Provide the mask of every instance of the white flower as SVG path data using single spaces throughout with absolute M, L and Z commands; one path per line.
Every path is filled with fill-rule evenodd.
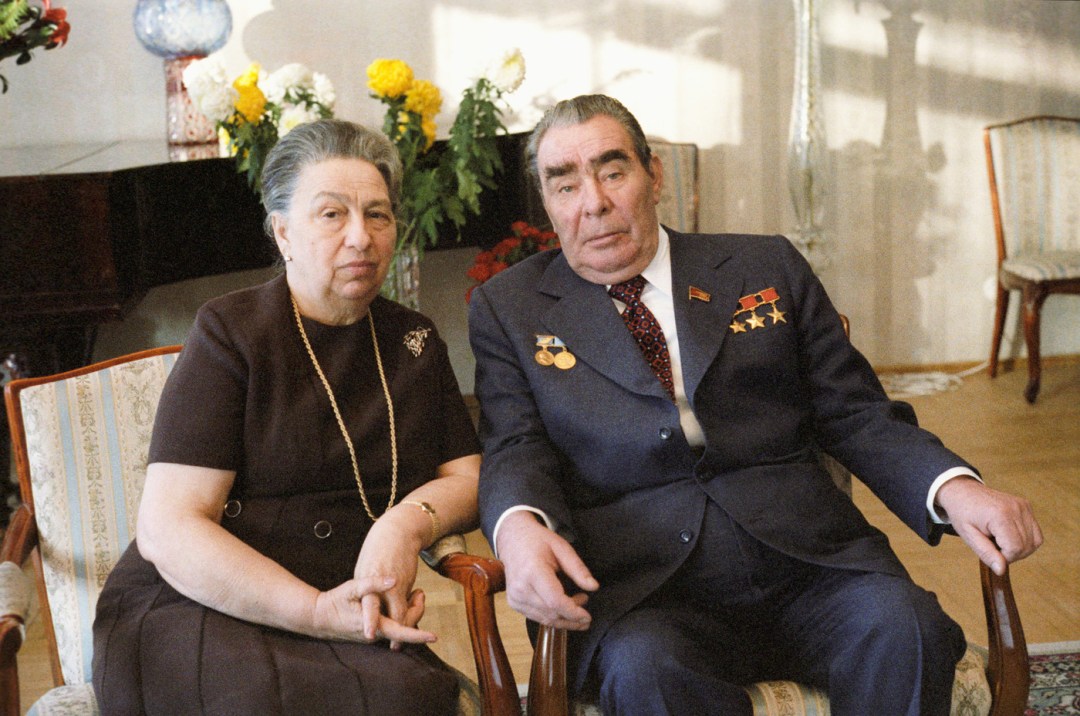
M 312 84 L 312 73 L 305 65 L 298 63 L 291 63 L 285 65 L 266 77 L 265 82 L 260 81 L 260 85 L 269 102 L 280 104 L 284 98 L 288 90 L 296 88 L 310 88 Z
M 316 71 L 313 75 L 313 89 L 316 101 L 327 109 L 332 110 L 336 101 L 336 92 L 332 83 L 327 76 Z
M 320 118 L 317 111 L 301 105 L 288 105 L 283 108 L 280 118 L 277 123 L 278 137 L 283 137 L 292 129 L 299 125 L 314 121 Z
M 490 82 L 499 90 L 504 93 L 514 92 L 521 84 L 525 78 L 525 61 L 520 49 L 516 48 L 505 53 L 500 60 L 490 68 L 486 75 Z
M 199 104 L 203 96 L 220 88 L 229 86 L 229 81 L 226 74 L 224 64 L 215 56 L 194 61 L 187 66 L 183 73 L 183 83 L 189 95 L 195 103 Z
M 215 123 L 224 121 L 235 112 L 235 103 L 239 96 L 238 90 L 229 85 L 214 87 L 200 97 L 195 103 L 199 110 L 206 118 Z

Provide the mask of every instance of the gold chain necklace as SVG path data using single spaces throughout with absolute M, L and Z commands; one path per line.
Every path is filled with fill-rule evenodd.
M 355 478 L 365 511 L 373 522 L 378 519 L 370 508 L 361 477 L 353 443 L 347 431 L 331 387 L 314 353 L 303 325 L 298 307 L 294 297 L 290 293 L 290 299 L 298 328 L 305 347 L 317 374 L 327 392 L 332 409 L 340 430 L 348 449 Z M 392 466 L 391 492 L 386 511 L 392 507 L 396 498 L 398 471 L 398 460 L 396 444 L 396 434 L 393 404 L 384 371 L 375 330 L 373 314 L 369 308 L 368 315 L 377 366 L 388 410 L 390 435 Z

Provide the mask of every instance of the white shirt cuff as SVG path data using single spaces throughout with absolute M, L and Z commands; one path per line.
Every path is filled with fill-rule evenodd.
M 962 476 L 971 477 L 981 482 L 981 478 L 969 469 L 962 467 L 954 467 L 940 474 L 930 486 L 926 504 L 928 512 L 933 522 L 937 524 L 950 524 L 949 519 L 940 514 L 935 504 L 936 497 L 939 490 L 946 482 L 954 478 Z
M 501 515 L 496 524 L 492 534 L 492 548 L 495 554 L 498 559 L 497 540 L 499 530 L 503 522 L 510 514 L 520 511 L 527 511 L 539 516 L 550 530 L 556 531 L 556 526 L 546 513 L 538 509 L 525 505 L 515 505 L 507 510 Z

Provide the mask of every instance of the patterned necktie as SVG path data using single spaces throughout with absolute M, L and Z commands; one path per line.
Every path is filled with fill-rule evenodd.
M 660 325 L 654 315 L 640 299 L 646 280 L 639 275 L 625 282 L 612 285 L 608 291 L 610 296 L 626 304 L 626 310 L 621 314 L 625 324 L 637 342 L 645 359 L 674 402 L 675 396 L 671 365 L 666 339 Z

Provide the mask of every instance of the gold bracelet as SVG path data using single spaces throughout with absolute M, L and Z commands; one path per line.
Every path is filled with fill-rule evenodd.
M 434 544 L 438 537 L 440 532 L 440 526 L 439 519 L 435 510 L 429 503 L 421 501 L 411 500 L 404 500 L 399 504 L 409 504 L 417 507 L 427 514 L 431 521 L 432 527 L 430 544 Z

